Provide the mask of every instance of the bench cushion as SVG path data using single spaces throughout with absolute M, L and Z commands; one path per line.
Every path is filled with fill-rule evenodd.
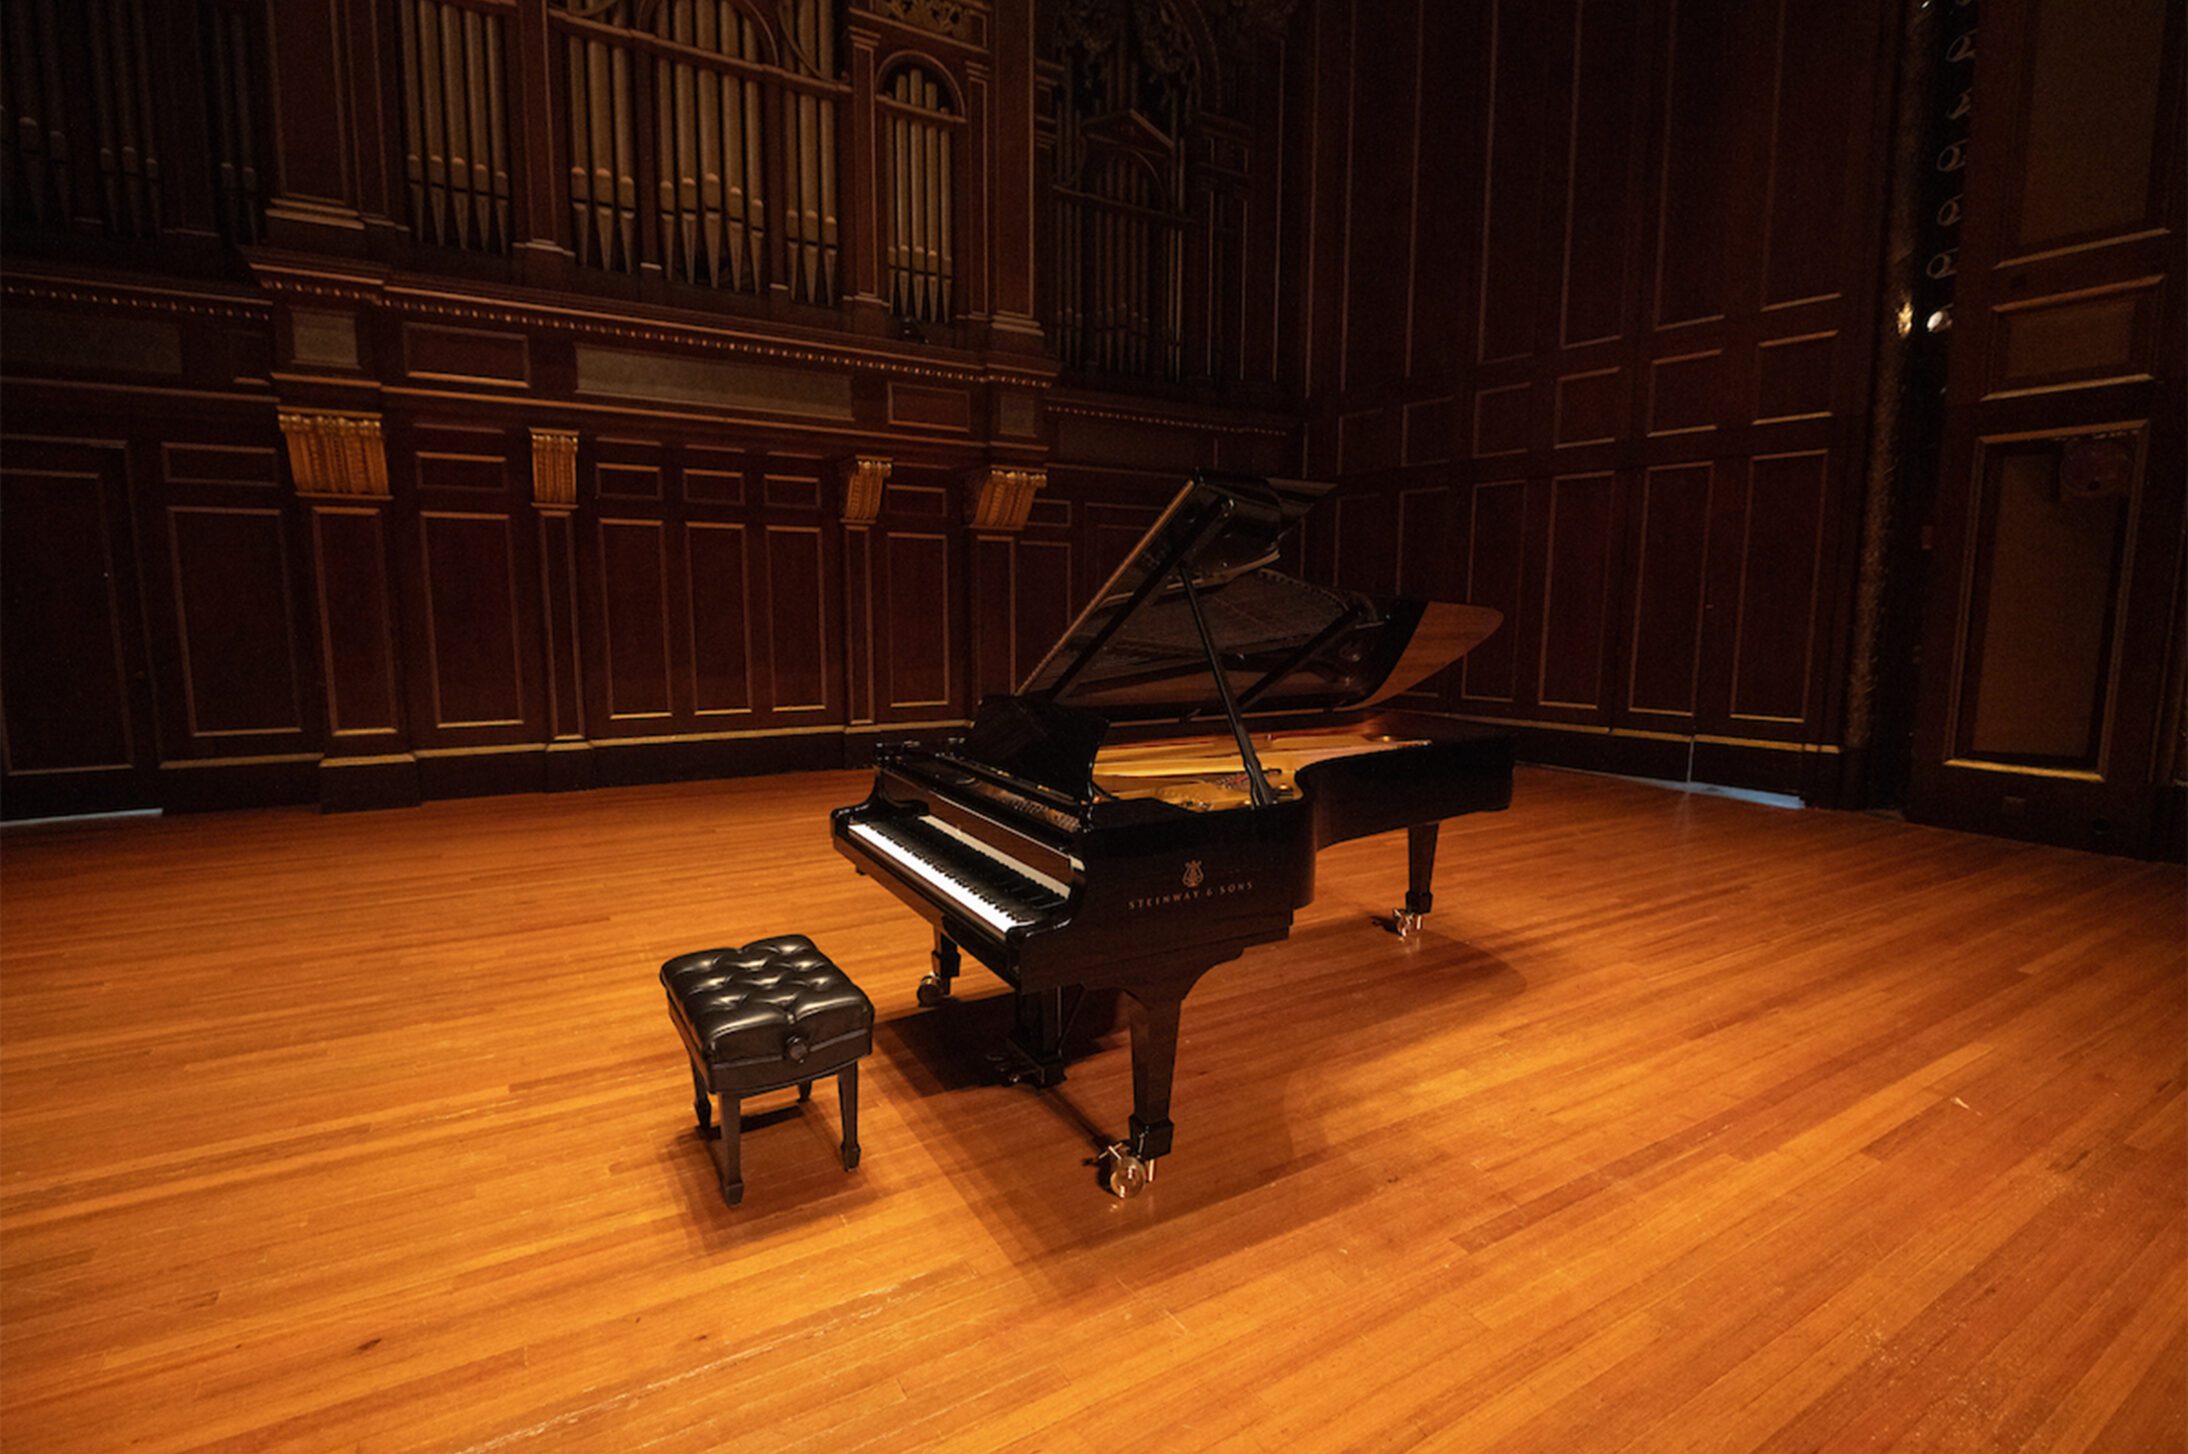
M 688 1044 L 713 1072 L 732 1071 L 739 1080 L 788 1079 L 801 1072 L 822 1075 L 870 1050 L 873 1009 L 868 997 L 803 935 L 783 935 L 758 940 L 739 948 L 720 948 L 680 955 L 662 965 L 661 980 Z

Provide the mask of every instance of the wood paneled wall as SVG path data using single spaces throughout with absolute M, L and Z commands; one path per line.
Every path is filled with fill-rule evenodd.
M 1065 382 L 1034 318 L 1036 15 L 1024 0 L 855 0 L 781 8 L 676 0 L 571 7 L 542 0 L 410 0 L 403 6 L 206 0 L 192 32 L 257 85 L 251 123 L 238 132 L 179 69 L 153 88 L 169 142 L 162 205 L 144 214 L 50 207 L 57 183 L 11 150 L 0 334 L 8 409 L 0 451 L 0 701 L 7 815 L 306 800 L 335 806 L 845 762 L 882 737 L 950 731 L 986 692 L 1011 689 L 1193 463 L 1284 470 L 1296 459 L 1296 420 L 1239 380 L 1197 379 L 1191 404 Z M 752 87 L 766 133 L 741 261 L 709 172 L 704 81 L 716 102 Z M 215 234 L 214 182 L 256 126 L 268 131 L 262 217 L 240 189 L 232 243 Z M 893 77 L 923 77 L 923 168 L 889 155 Z M 623 110 L 588 110 L 593 46 L 637 79 Z M 1274 269 L 1262 264 L 1249 285 L 1273 311 Z M 1271 148 L 1245 179 L 1273 195 Z M 104 26 L 139 13 L 119 5 L 84 14 Z
M 2182 304 L 2184 10 L 2146 0 L 1985 0 L 1970 65 L 1973 109 L 1959 196 L 1964 213 L 1947 367 L 1942 453 L 1922 647 L 1926 688 L 1918 704 L 1909 814 L 1926 820 L 2104 851 L 2181 851 L 2188 778 L 2179 708 L 2182 663 L 2181 584 L 2188 325 Z
M 1297 365 L 1308 408 L 1307 470 L 1344 483 L 1307 545 L 1309 566 L 1348 586 L 1436 592 L 1501 608 L 1506 626 L 1422 699 L 1457 714 L 1519 723 L 1529 750 L 1553 760 L 1820 793 L 1834 753 L 1869 383 L 1895 6 L 1603 0 L 1441 5 L 1418 0 L 1318 0 L 1293 77 L 1306 149 L 1305 334 Z
M 1505 628 L 1411 705 L 1510 724 L 1537 759 L 1841 798 L 1867 753 L 1915 751 L 1910 809 L 1942 821 L 2130 849 L 2185 822 L 2176 629 L 2180 547 L 2179 9 L 2108 0 L 2104 25 L 2078 26 L 2045 0 L 1986 0 L 1984 36 L 1928 77 L 1905 63 L 1923 12 L 1892 0 L 1160 0 L 1123 8 L 1081 0 L 613 0 L 214 0 L 152 8 L 102 3 L 10 11 L 8 95 L 19 125 L 1 146 L 0 352 L 8 404 L 0 458 L 0 705 L 8 814 L 277 800 L 339 803 L 844 761 L 880 736 L 944 731 L 1021 675 L 1193 467 L 1336 477 L 1294 553 L 1298 570 L 1342 585 L 1496 605 Z M 1894 252 L 1889 196 L 1952 209 L 1923 236 L 1965 236 L 1944 406 L 1906 387 L 1920 259 Z M 2053 527 L 2106 609 L 2073 613 L 2090 672 L 2034 670 L 2001 580 L 2043 563 Z M 2094 702 L 2075 741 L 2044 711 L 2062 681 Z M 1917 157 L 1923 108 L 1973 129 Z M 2088 510 L 2053 508 L 2069 475 Z
M 887 420 L 890 407 L 983 416 L 996 407 L 980 383 L 934 381 L 854 389 L 853 422 L 822 433 L 689 418 L 670 405 L 594 398 L 585 347 L 567 338 L 380 318 L 367 309 L 365 333 L 400 361 L 376 409 L 284 407 L 189 367 L 169 386 L 52 377 L 13 384 L 0 501 L 7 517 L 4 704 L 10 813 L 322 799 L 333 806 L 843 762 L 877 735 L 912 735 L 961 723 L 980 694 L 1010 689 L 1149 521 L 1187 459 L 1279 470 L 1295 446 L 1284 420 L 1110 418 L 1110 399 L 1026 394 L 1077 462 L 995 465 L 972 438 Z M 228 330 L 270 321 L 238 297 L 225 314 L 175 324 L 193 366 Z M 50 305 L 104 347 L 102 299 L 83 294 Z M 645 356 L 658 381 L 723 363 L 657 351 Z M 536 408 L 559 377 L 571 412 Z M 504 393 L 454 383 L 509 372 Z M 995 501 L 1030 490 L 1023 521 Z M 862 494 L 861 465 L 886 477 Z

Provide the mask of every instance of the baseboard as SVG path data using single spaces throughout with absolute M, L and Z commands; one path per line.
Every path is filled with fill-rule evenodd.
M 199 761 L 180 759 L 160 765 L 160 806 L 170 813 L 195 813 L 240 808 L 312 804 L 319 799 L 319 759 L 315 754 L 293 757 Z
M 424 795 L 417 758 L 407 753 L 348 758 L 327 758 L 320 761 L 317 787 L 321 811 L 332 813 L 419 805 Z
M 843 767 L 845 760 L 844 734 L 833 731 L 690 739 L 643 739 L 627 742 L 597 738 L 592 743 L 597 785 L 602 787 L 747 776 Z

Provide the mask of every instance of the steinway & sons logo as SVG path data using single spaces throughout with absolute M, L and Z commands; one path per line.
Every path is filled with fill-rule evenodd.
M 1143 896 L 1127 901 L 1126 909 L 1135 910 L 1193 902 L 1250 891 L 1253 887 L 1252 879 L 1238 879 L 1225 882 L 1210 883 L 1202 860 L 1188 860 L 1184 865 L 1180 880 L 1182 888 L 1175 892 Z

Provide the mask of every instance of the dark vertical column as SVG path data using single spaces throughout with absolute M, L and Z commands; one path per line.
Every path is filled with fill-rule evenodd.
M 893 461 L 879 455 L 855 455 L 841 465 L 840 517 L 843 526 L 841 558 L 846 719 L 854 727 L 873 723 L 876 712 L 873 689 L 872 543 L 875 523 L 882 505 Z
M 392 24 L 384 0 L 343 0 L 340 17 L 348 66 L 346 75 L 355 204 L 368 234 L 390 235 L 401 231 L 394 219 L 402 181 L 397 173 L 397 154 L 391 139 L 401 134 L 401 119 L 388 85 L 401 65 L 387 28 Z
M 403 715 L 389 564 L 388 514 L 391 502 L 380 418 L 374 414 L 298 408 L 280 412 L 293 485 L 307 509 L 314 613 L 317 620 L 325 720 L 325 744 L 319 772 L 320 801 L 325 810 L 414 805 L 420 800 L 420 782 Z
M 989 159 L 993 212 L 985 229 L 977 234 L 984 247 L 993 290 L 986 302 L 999 345 L 1037 350 L 1045 346 L 1035 316 L 1035 259 L 1034 236 L 1037 200 L 1034 188 L 1034 21 L 1032 0 L 998 0 L 994 7 L 992 40 L 994 67 L 986 133 L 993 139 Z
M 563 140 L 555 124 L 553 36 L 548 22 L 545 0 L 521 0 L 514 13 L 511 39 L 509 92 L 515 109 L 508 122 L 516 153 L 517 216 L 514 249 L 520 276 L 537 286 L 565 285 L 571 253 L 561 242 L 564 212 L 562 199 L 567 173 L 556 164 Z
M 887 303 L 881 292 L 879 220 L 882 206 L 877 162 L 875 93 L 877 33 L 854 22 L 848 33 L 850 94 L 837 133 L 842 151 L 837 172 L 845 189 L 839 196 L 839 213 L 850 221 L 843 260 L 844 289 L 849 298 L 854 324 L 863 331 L 882 332 L 886 327 Z
M 993 270 L 1006 247 L 993 230 L 995 219 L 1004 214 L 990 206 L 992 187 L 959 186 L 955 200 L 958 241 L 955 264 L 958 286 L 957 306 L 962 317 L 978 330 L 991 326 L 995 299 Z M 992 67 L 978 60 L 969 60 L 964 67 L 967 122 L 958 169 L 965 178 L 997 180 L 995 129 L 999 118 Z
M 267 211 L 267 241 L 273 245 L 326 251 L 363 252 L 366 228 L 359 211 L 354 149 L 350 10 L 341 0 L 269 0 L 266 11 L 270 55 L 276 59 L 269 73 L 275 186 Z
M 146 16 L 150 42 L 161 61 L 153 66 L 151 79 L 165 126 L 159 141 L 165 158 L 166 178 L 173 209 L 162 222 L 161 233 L 166 239 L 179 235 L 217 239 L 218 225 L 204 79 L 210 72 L 203 49 L 198 6 L 175 5 L 155 8 Z
M 531 431 L 532 494 L 537 523 L 549 741 L 546 753 L 546 786 L 550 792 L 593 787 L 596 773 L 593 751 L 586 729 L 577 590 L 575 526 L 578 436 L 575 431 L 536 428 Z

